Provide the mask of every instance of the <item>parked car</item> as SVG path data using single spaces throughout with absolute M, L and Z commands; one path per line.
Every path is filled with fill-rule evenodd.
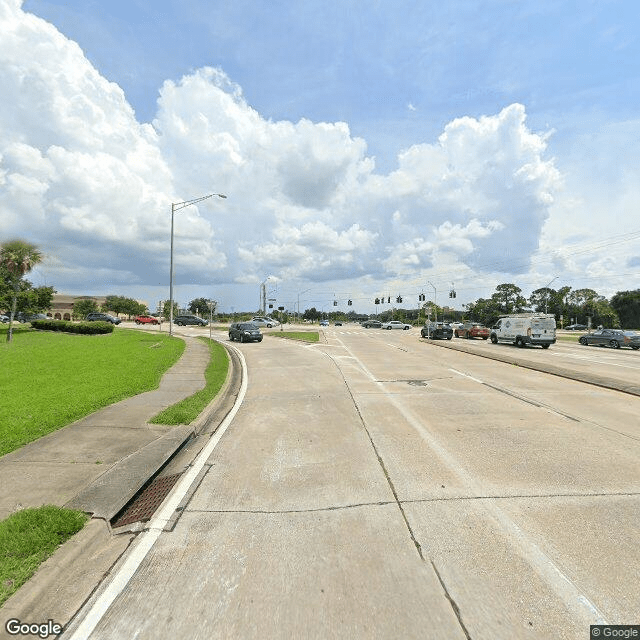
M 340 321 L 335 321 L 334 324 L 336 326 L 342 326 L 343 323 Z
M 319 326 L 329 326 L 329 321 L 327 320 L 322 320 L 319 322 Z
M 94 312 L 88 314 L 85 318 L 86 321 L 98 321 L 109 322 L 117 326 L 121 322 L 120 318 L 104 313 Z
M 15 319 L 22 323 L 30 322 L 34 320 L 43 320 L 50 319 L 48 316 L 42 313 L 28 313 L 20 312 L 16 314 Z
M 2 323 L 6 323 L 10 321 L 10 317 L 6 315 L 0 315 L 0 320 Z
M 376 320 L 366 320 L 361 323 L 361 326 L 365 328 L 380 328 L 382 327 L 382 323 L 380 321 Z
M 436 339 L 444 339 L 451 340 L 453 336 L 453 331 L 449 324 L 441 322 L 428 322 L 421 329 L 421 335 L 423 338 Z
M 242 322 L 240 323 L 234 323 L 230 325 L 229 332 L 229 337 L 231 341 L 237 340 L 241 342 L 241 343 L 254 341 L 257 342 L 262 342 L 263 336 L 258 326 L 251 322 Z
M 175 317 L 173 321 L 176 325 L 180 326 L 189 325 L 206 326 L 209 321 L 194 315 L 180 315 Z
M 280 323 L 274 319 L 269 317 L 255 316 L 249 321 L 259 327 L 263 326 L 269 328 L 280 325 Z
M 579 331 L 588 329 L 587 325 L 581 324 L 572 324 L 570 325 L 569 325 L 564 328 L 565 330 L 574 331 Z
M 411 325 L 395 320 L 394 320 L 381 324 L 381 328 L 388 330 L 397 329 L 406 330 L 411 329 Z
M 152 316 L 146 315 L 140 315 L 135 318 L 135 323 L 139 325 L 142 324 L 159 324 L 159 322 L 157 318 Z
M 478 323 L 471 323 L 466 323 L 454 329 L 454 334 L 456 338 L 465 338 L 469 339 L 474 338 L 481 338 L 486 341 L 490 335 L 490 329 Z
M 634 350 L 640 349 L 640 333 L 628 330 L 608 329 L 599 329 L 591 333 L 581 336 L 579 339 L 580 344 L 587 345 L 606 346 L 617 349 L 623 347 L 629 347 Z

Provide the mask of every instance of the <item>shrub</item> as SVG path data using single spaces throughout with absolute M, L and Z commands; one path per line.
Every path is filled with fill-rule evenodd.
M 61 331 L 65 332 L 89 335 L 94 334 L 103 334 L 112 333 L 114 329 L 114 325 L 109 322 L 103 322 L 99 321 L 93 322 L 83 322 L 77 323 L 61 320 L 36 320 L 31 323 L 32 327 L 38 330 Z

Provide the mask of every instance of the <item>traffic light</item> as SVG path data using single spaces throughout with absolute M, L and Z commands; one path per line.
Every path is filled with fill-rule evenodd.
M 348 306 L 352 306 L 352 300 L 349 299 L 348 302 Z
M 333 306 L 337 306 L 338 305 L 337 301 L 334 300 L 333 302 Z
M 390 296 L 388 296 L 388 298 L 387 302 L 390 303 Z
M 402 298 L 401 296 L 397 296 L 396 301 L 398 303 L 402 303 Z
M 379 298 L 375 298 L 375 303 L 376 305 L 380 304 L 380 300 Z

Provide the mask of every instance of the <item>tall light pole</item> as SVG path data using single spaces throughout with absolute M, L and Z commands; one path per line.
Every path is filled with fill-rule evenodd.
M 174 235 L 174 213 L 186 207 L 197 203 L 212 197 L 218 197 L 224 199 L 228 198 L 225 194 L 214 193 L 187 201 L 175 203 L 171 203 L 171 227 L 170 250 L 170 314 L 169 335 L 172 335 L 173 317 L 173 257 Z
M 311 288 L 308 289 L 297 293 L 297 322 L 299 325 L 299 320 L 300 314 L 299 309 L 300 311 L 300 295 L 305 293 L 311 290 Z
M 548 288 L 549 290 L 550 285 L 559 277 L 555 276 L 545 287 L 547 290 L 545 293 L 545 314 L 547 314 L 548 299 L 549 295 Z
M 428 280 L 428 284 L 434 289 L 434 307 L 435 321 L 437 324 L 437 291 L 435 286 L 429 281 Z

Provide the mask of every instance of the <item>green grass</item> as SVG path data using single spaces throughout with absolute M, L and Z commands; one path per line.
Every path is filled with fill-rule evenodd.
M 198 417 L 203 410 L 215 397 L 225 382 L 229 366 L 229 360 L 226 350 L 220 343 L 201 337 L 200 339 L 209 343 L 210 361 L 205 372 L 206 385 L 203 389 L 180 402 L 164 410 L 149 421 L 151 423 L 168 425 L 189 424 Z
M 275 331 L 268 334 L 272 336 L 304 341 L 314 343 L 319 341 L 319 333 L 316 331 Z
M 0 328 L 0 388 L 3 392 L 0 407 L 0 455 L 4 455 L 99 409 L 120 400 L 157 387 L 164 372 L 178 360 L 185 347 L 184 340 L 163 334 L 116 328 L 112 334 L 88 336 L 36 331 L 22 326 L 15 332 L 11 343 L 6 343 L 6 325 Z
M 21 586 L 28 581 L 42 563 L 63 543 L 76 533 L 82 529 L 89 517 L 84 513 L 47 505 L 42 507 L 26 509 L 17 512 L 0 522 L 0 607 Z

